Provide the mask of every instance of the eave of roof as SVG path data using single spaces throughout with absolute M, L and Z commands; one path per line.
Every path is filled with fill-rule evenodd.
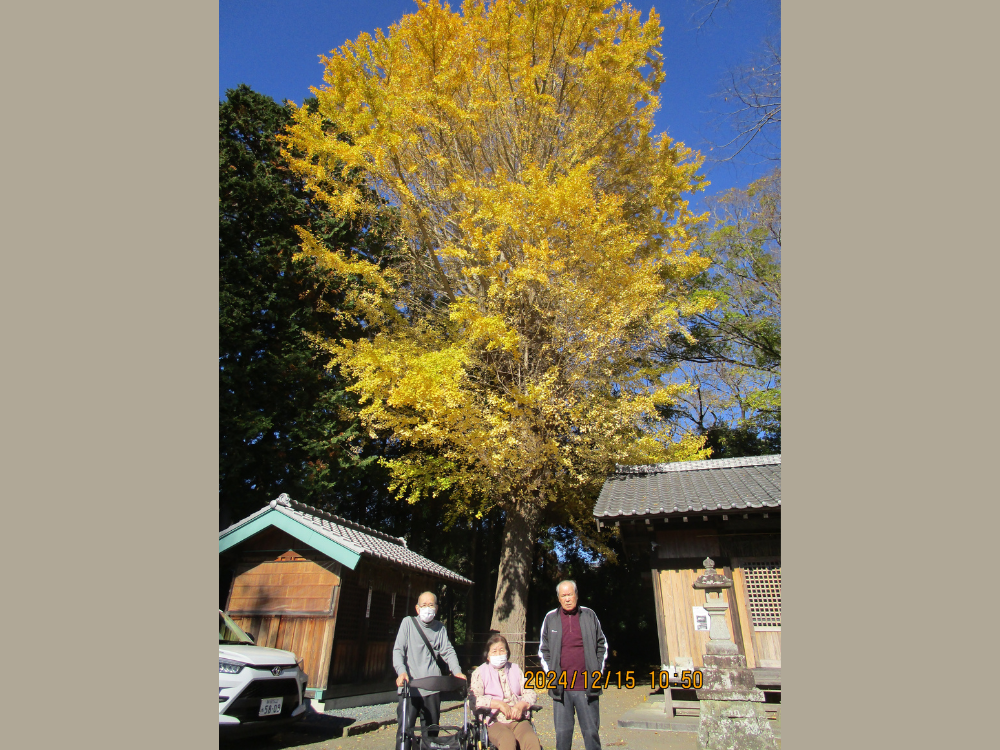
M 296 501 L 283 494 L 262 509 L 220 532 L 219 536 L 220 554 L 270 526 L 278 528 L 351 569 L 355 569 L 361 556 L 384 560 L 392 564 L 451 581 L 471 585 L 472 581 L 408 549 L 404 539 L 395 537 Z M 356 536 L 354 541 L 345 537 L 349 534 Z
M 292 517 L 280 508 L 265 508 L 264 512 L 256 514 L 245 522 L 220 533 L 219 552 L 221 553 L 269 527 L 277 528 L 351 569 L 355 569 L 364 550 L 341 539 L 333 539 L 308 525 Z

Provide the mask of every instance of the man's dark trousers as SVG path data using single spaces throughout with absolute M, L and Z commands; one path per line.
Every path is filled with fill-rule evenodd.
M 397 729 L 395 750 L 399 750 L 403 730 L 409 730 L 414 727 L 419 713 L 421 723 L 421 727 L 425 729 L 430 726 L 438 724 L 440 713 L 440 693 L 434 693 L 421 697 L 414 688 L 410 693 L 409 704 L 406 710 L 406 720 L 404 728 L 402 719 L 404 698 L 401 694 L 397 706 Z M 413 748 L 417 747 L 417 743 L 412 743 Z
M 599 711 L 599 696 L 588 697 L 586 691 L 562 690 L 562 701 L 553 699 L 553 716 L 556 738 L 556 750 L 571 750 L 574 725 L 574 708 L 579 722 L 586 750 L 601 750 L 601 743 L 599 735 L 600 718 Z

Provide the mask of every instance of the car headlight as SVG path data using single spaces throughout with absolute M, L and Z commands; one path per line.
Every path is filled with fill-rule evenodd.
M 219 658 L 219 672 L 227 674 L 237 674 L 246 666 L 244 663 L 223 659 Z

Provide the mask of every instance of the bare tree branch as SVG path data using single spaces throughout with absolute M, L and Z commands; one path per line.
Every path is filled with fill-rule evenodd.
M 749 150 L 766 161 L 780 162 L 781 82 L 781 59 L 780 30 L 762 40 L 760 49 L 747 63 L 730 69 L 715 98 L 722 100 L 723 106 L 715 110 L 709 129 L 715 132 L 713 137 L 706 137 L 711 154 L 708 159 L 717 162 L 732 162 Z M 692 22 L 699 32 L 716 18 L 720 9 L 732 7 L 733 0 L 693 0 L 695 9 L 692 15 Z M 757 0 L 757 4 L 767 6 L 761 10 L 780 26 L 781 0 Z
M 721 7 L 727 7 L 731 4 L 732 0 L 695 0 L 695 8 L 692 14 L 692 20 L 695 24 L 696 29 L 700 31 L 712 20 L 716 11 Z
M 728 106 L 716 114 L 716 124 L 721 128 L 736 131 L 730 139 L 714 147 L 721 151 L 733 151 L 729 154 L 713 159 L 721 162 L 732 161 L 750 146 L 753 151 L 767 160 L 780 161 L 781 89 L 781 59 L 780 40 L 765 40 L 763 51 L 748 65 L 731 70 L 725 88 L 719 95 Z

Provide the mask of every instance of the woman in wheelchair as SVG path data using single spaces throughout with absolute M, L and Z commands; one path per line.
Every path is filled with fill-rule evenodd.
M 519 746 L 521 750 L 540 750 L 540 744 L 531 723 L 530 708 L 537 701 L 535 690 L 525 690 L 523 672 L 519 666 L 509 662 L 510 651 L 508 643 L 502 635 L 494 634 L 487 643 L 485 654 L 487 661 L 476 669 L 472 676 L 469 687 L 476 699 L 476 711 L 484 717 L 490 742 L 500 750 L 515 750 Z

